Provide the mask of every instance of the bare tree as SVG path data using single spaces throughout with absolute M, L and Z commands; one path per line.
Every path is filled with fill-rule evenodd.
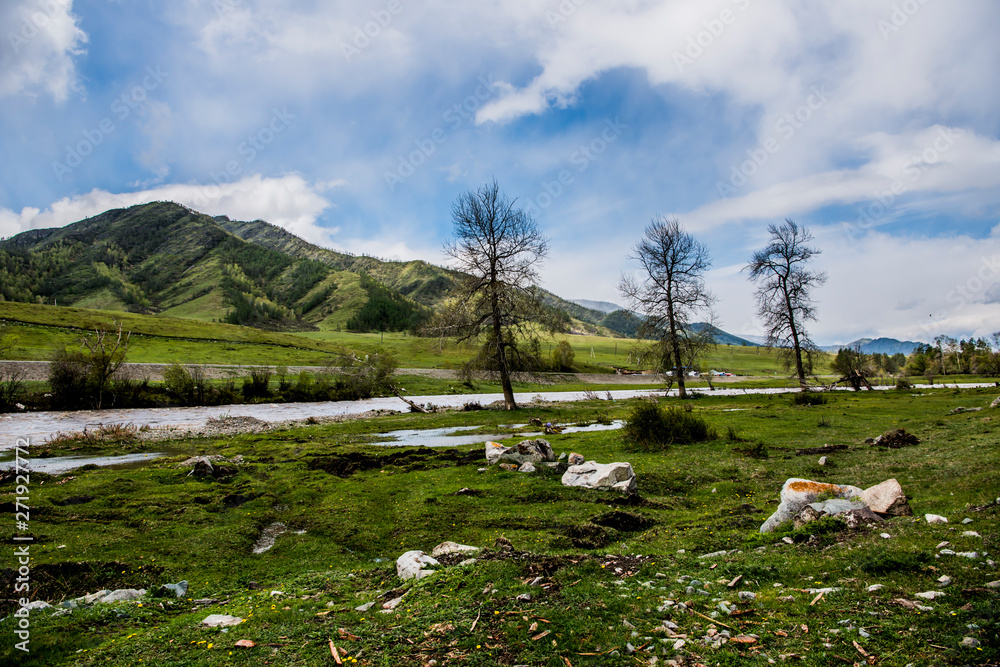
M 535 220 L 504 194 L 495 180 L 475 190 L 464 193 L 453 204 L 454 239 L 444 247 L 446 255 L 453 259 L 455 268 L 469 275 L 448 308 L 434 319 L 431 326 L 437 333 L 454 337 L 460 341 L 472 340 L 482 344 L 468 367 L 477 373 L 500 382 L 507 410 L 516 409 L 511 377 L 521 371 L 537 368 L 540 363 L 536 334 L 539 323 L 552 330 L 559 325 L 551 310 L 544 307 L 537 292 L 537 267 L 547 254 L 549 242 L 539 233 Z
M 801 385 L 805 387 L 807 371 L 811 373 L 811 354 L 817 349 L 805 329 L 805 322 L 816 319 L 814 306 L 811 297 L 812 289 L 826 283 L 826 273 L 809 271 L 805 265 L 821 251 L 808 245 L 814 238 L 806 229 L 789 219 L 780 224 L 769 223 L 770 241 L 766 247 L 755 252 L 745 270 L 749 271 L 750 278 L 756 285 L 757 313 L 764 325 L 767 345 L 778 349 L 788 368 L 794 360 L 796 374 Z
M 682 229 L 678 220 L 657 217 L 646 227 L 643 238 L 638 242 L 629 258 L 640 261 L 644 273 L 640 281 L 630 275 L 622 275 L 618 288 L 633 309 L 646 315 L 639 334 L 658 340 L 661 346 L 662 365 L 665 371 L 673 363 L 680 397 L 686 398 L 684 370 L 686 364 L 693 365 L 697 352 L 705 347 L 705 337 L 691 327 L 693 318 L 702 312 L 712 321 L 711 309 L 715 299 L 704 283 L 703 275 L 711 265 L 707 248 Z

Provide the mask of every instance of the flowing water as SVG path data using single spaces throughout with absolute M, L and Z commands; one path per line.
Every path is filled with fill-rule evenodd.
M 0 415 L 0 451 L 13 449 L 19 441 L 29 440 L 33 445 L 45 442 L 59 433 L 79 432 L 106 424 L 130 423 L 139 426 L 147 425 L 153 429 L 195 431 L 203 429 L 209 419 L 227 416 L 247 416 L 270 422 L 296 421 L 312 417 L 318 418 L 361 414 L 375 410 L 409 410 L 398 398 L 374 398 L 357 401 L 239 405 L 196 407 L 117 409 L 94 411 L 34 412 Z M 463 436 L 471 441 L 441 433 L 434 434 L 426 431 L 399 431 L 390 445 L 406 445 L 455 446 L 504 436 L 484 434 Z M 467 394 L 463 395 L 438 395 L 414 397 L 415 401 L 443 407 L 457 408 L 469 402 L 477 402 L 484 405 L 503 399 L 501 394 Z M 585 401 L 589 396 L 584 392 L 547 392 L 543 394 L 516 393 L 518 403 L 524 405 L 536 399 L 554 402 Z M 719 396 L 778 394 L 796 392 L 796 388 L 755 388 L 751 389 L 720 389 L 710 393 Z M 618 400 L 650 395 L 677 395 L 676 389 L 666 393 L 646 390 L 618 390 L 609 392 L 612 398 Z M 969 383 L 956 386 L 962 388 L 992 387 L 994 383 Z M 941 385 L 917 385 L 914 389 L 941 388 Z M 572 426 L 562 432 L 572 432 Z M 450 429 L 455 433 L 463 429 Z

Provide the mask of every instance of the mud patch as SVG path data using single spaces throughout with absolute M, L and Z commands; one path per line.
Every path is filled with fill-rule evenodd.
M 256 494 L 248 496 L 237 494 L 231 494 L 222 498 L 222 504 L 225 509 L 234 509 L 261 496 L 263 494 Z
M 466 452 L 455 449 L 441 449 L 422 448 L 418 449 L 405 449 L 384 454 L 353 453 L 340 455 L 314 456 L 306 462 L 307 468 L 321 470 L 345 479 L 358 472 L 393 467 L 398 468 L 405 472 L 424 470 L 461 465 L 477 465 L 482 463 L 482 449 Z
M 623 532 L 634 532 L 644 530 L 656 524 L 656 522 L 650 518 L 634 513 L 618 510 L 614 510 L 598 516 L 591 519 L 591 523 L 610 528 Z

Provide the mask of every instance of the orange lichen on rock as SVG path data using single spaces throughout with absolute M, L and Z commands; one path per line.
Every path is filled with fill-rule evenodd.
M 805 480 L 790 483 L 786 488 L 790 491 L 794 492 L 811 493 L 820 494 L 825 492 L 838 493 L 842 492 L 843 488 L 837 485 L 826 483 L 822 483 Z

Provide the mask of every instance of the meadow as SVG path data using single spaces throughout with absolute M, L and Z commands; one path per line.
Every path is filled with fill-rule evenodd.
M 107 588 L 146 588 L 187 580 L 191 586 L 184 596 L 31 613 L 31 654 L 14 653 L 10 639 L 15 618 L 1 621 L 5 665 L 331 665 L 331 642 L 344 665 L 664 665 L 764 665 L 769 664 L 988 665 L 1000 661 L 998 589 L 985 587 L 1000 578 L 995 563 L 1000 536 L 1000 460 L 994 410 L 951 414 L 955 407 L 989 407 L 998 390 L 942 390 L 837 393 L 820 405 L 794 405 L 788 396 L 708 396 L 685 402 L 720 435 L 714 440 L 637 452 L 614 431 L 546 436 L 556 452 L 578 451 L 588 459 L 632 462 L 640 495 L 629 498 L 560 485 L 559 476 L 484 469 L 483 445 L 435 449 L 373 445 L 383 432 L 468 425 L 487 433 L 523 433 L 529 416 L 566 425 L 626 418 L 635 402 L 596 400 L 567 405 L 535 404 L 514 413 L 492 411 L 386 415 L 334 424 L 306 424 L 266 433 L 120 445 L 108 443 L 106 452 L 167 451 L 170 456 L 136 468 L 88 468 L 57 476 L 31 474 L 32 597 L 56 603 Z M 853 531 L 834 519 L 761 536 L 757 528 L 776 507 L 781 484 L 791 476 L 867 487 L 888 478 L 899 479 L 915 514 Z M 401 582 L 393 563 L 405 550 L 429 550 L 446 539 L 483 548 L 475 564 L 450 566 L 420 581 Z M 231 476 L 193 477 L 178 462 L 203 453 L 244 457 Z M 903 427 L 921 442 L 903 449 L 873 448 L 864 439 Z M 264 528 L 278 521 L 290 529 L 265 553 L 251 553 Z M 222 630 L 199 625 L 212 613 L 237 615 L 245 622 Z M 818 454 L 798 450 L 839 445 L 820 466 Z M 945 515 L 948 525 L 929 525 L 924 513 Z M 915 594 L 938 589 L 946 594 L 930 602 Z M 383 613 L 382 603 L 403 596 L 400 605 Z M 946 554 L 944 542 L 955 552 L 977 552 L 974 558 Z M 13 490 L 13 477 L 4 477 L 3 490 Z

